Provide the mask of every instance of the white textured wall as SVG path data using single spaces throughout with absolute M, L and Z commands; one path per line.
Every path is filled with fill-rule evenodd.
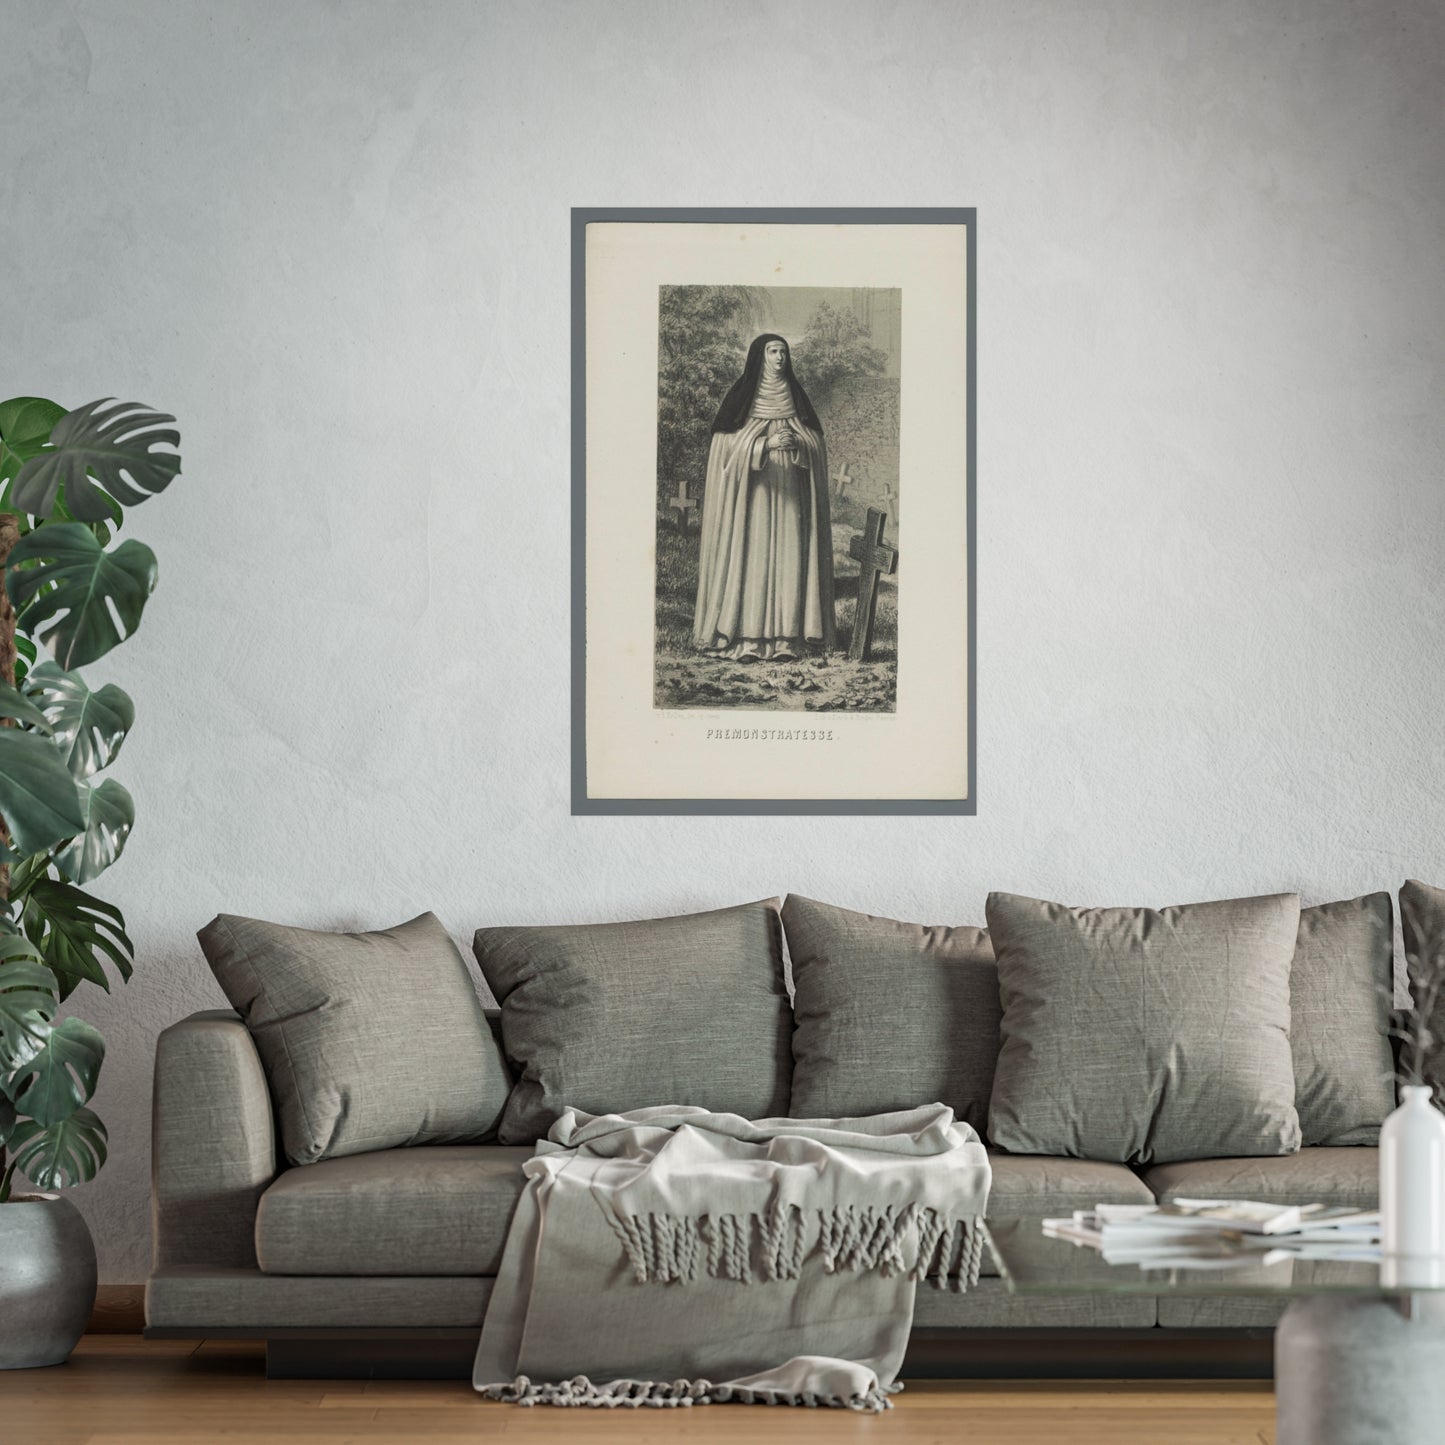
M 76 996 L 112 1048 L 97 1105 L 112 1127 L 113 1162 L 78 1198 L 99 1236 L 105 1279 L 137 1280 L 147 1269 L 148 1068 L 157 1029 L 220 998 L 193 944 L 194 929 L 222 908 L 316 926 L 380 926 L 433 907 L 461 939 L 480 923 L 638 916 L 798 891 L 908 918 L 975 922 L 995 886 L 1089 903 L 1167 902 L 1296 887 L 1313 901 L 1445 874 L 1445 588 L 1445 9 L 1420 3 L 576 3 L 10 2 L 0 100 L 0 393 L 143 399 L 182 419 L 185 474 L 131 523 L 160 553 L 161 583 L 138 637 L 96 670 L 133 692 L 140 720 L 117 768 L 141 808 L 129 854 L 98 888 L 125 907 L 140 954 L 135 982 L 115 997 Z M 570 819 L 568 814 L 568 207 L 575 205 L 975 205 L 979 211 L 979 815 L 973 819 Z

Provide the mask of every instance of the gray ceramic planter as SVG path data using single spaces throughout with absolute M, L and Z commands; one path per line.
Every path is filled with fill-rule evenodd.
M 97 1263 L 93 1242 L 83 1216 L 59 1194 L 25 1196 L 0 1205 L 0 1369 L 46 1366 L 65 1362 L 84 1331 L 95 1300 L 97 1285 Z

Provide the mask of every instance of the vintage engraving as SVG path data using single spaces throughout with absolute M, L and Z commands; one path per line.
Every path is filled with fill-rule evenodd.
M 693 285 L 659 287 L 655 660 L 655 706 L 662 708 L 891 712 L 896 706 L 898 650 L 898 563 L 901 289 Z
M 662 209 L 573 212 L 573 810 L 580 813 L 965 814 L 974 811 L 974 212 L 964 209 Z

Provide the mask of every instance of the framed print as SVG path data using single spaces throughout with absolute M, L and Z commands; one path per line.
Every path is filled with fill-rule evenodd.
M 972 209 L 858 210 L 574 210 L 573 218 L 573 813 L 970 814 L 975 813 L 975 214 Z

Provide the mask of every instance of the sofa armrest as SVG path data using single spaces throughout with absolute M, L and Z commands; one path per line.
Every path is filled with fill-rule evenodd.
M 233 1011 L 208 1011 L 195 1014 L 163 1031 L 157 1041 L 152 1129 L 153 1268 L 202 1265 L 217 1268 L 256 1268 L 255 1221 L 259 1198 L 278 1173 L 276 1133 L 271 1099 L 261 1063 L 247 1029 Z

